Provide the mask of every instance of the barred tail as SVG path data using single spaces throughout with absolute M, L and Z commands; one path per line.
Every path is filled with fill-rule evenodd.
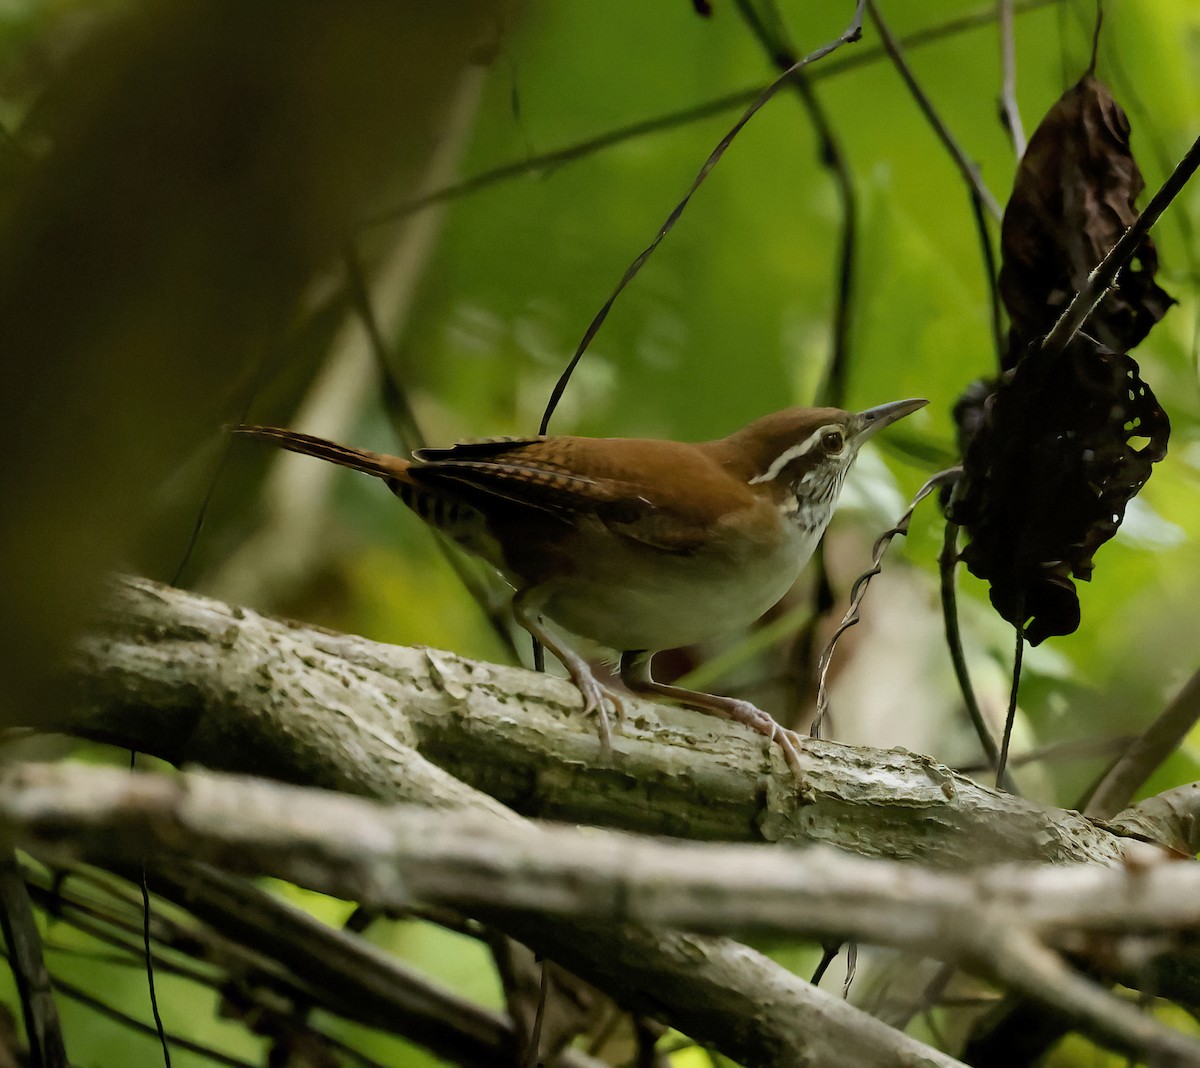
M 360 450 L 310 435 L 276 427 L 239 425 L 227 427 L 229 432 L 272 443 L 290 451 L 319 458 L 332 463 L 385 479 L 402 478 L 410 465 L 409 461 L 402 458 Z

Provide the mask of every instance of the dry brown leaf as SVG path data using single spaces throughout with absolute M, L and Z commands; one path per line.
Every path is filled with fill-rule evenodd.
M 1062 355 L 1041 352 L 1040 342 L 1096 266 L 1138 216 L 1134 201 L 1145 185 L 1131 152 L 1129 120 L 1106 87 L 1089 73 L 1061 97 L 1038 126 L 1021 162 L 1003 223 L 1000 292 L 1013 323 L 1003 373 L 996 381 L 972 384 L 955 408 L 965 471 L 949 516 L 966 529 L 970 540 L 961 557 L 973 573 L 989 582 L 992 605 L 1010 623 L 1027 625 L 1026 636 L 1033 645 L 1051 635 L 1072 633 L 1081 623 L 1075 579 L 1090 579 L 1095 550 L 1116 533 L 1129 502 L 1167 451 L 1169 421 L 1127 350 L 1141 341 L 1174 301 L 1153 281 L 1158 259 L 1151 239 L 1144 239 L 1135 256 Z
M 1101 82 L 1088 74 L 1058 99 L 1032 136 L 1021 162 L 1003 220 L 1000 292 L 1013 325 L 1006 368 L 1011 367 L 1031 341 L 1047 333 L 1089 274 L 1138 216 L 1135 201 L 1145 184 L 1130 149 L 1130 126 L 1124 111 Z M 1126 352 L 1138 344 L 1174 301 L 1154 282 L 1158 255 L 1149 237 L 1085 324 L 1083 330 L 1114 351 Z
M 1117 532 L 1127 504 L 1150 476 L 1152 465 L 1166 455 L 1169 421 L 1132 359 L 1081 336 L 1056 360 L 1034 355 L 1019 362 L 971 417 L 979 420 L 964 457 L 964 478 L 950 518 L 968 529 L 972 540 L 961 556 L 973 574 L 989 582 L 992 605 L 1009 623 L 1027 623 L 1026 638 L 1035 645 L 1049 635 L 1073 633 L 1081 622 L 1078 598 L 1072 579 L 1090 579 L 1095 550 Z

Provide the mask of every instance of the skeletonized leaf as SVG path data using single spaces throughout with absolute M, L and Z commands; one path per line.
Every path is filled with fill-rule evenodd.
M 1074 579 L 1090 579 L 1095 550 L 1117 532 L 1127 504 L 1150 476 L 1152 464 L 1166 456 L 1170 421 L 1139 374 L 1135 360 L 1081 336 L 1056 360 L 1032 354 L 1003 376 L 988 400 L 969 409 L 976 428 L 965 453 L 963 482 L 950 519 L 966 527 L 972 538 L 962 557 L 973 574 L 989 582 L 992 603 L 1001 616 L 1015 624 L 1028 622 L 1026 636 L 1033 645 L 1050 635 L 1073 633 L 1081 619 Z

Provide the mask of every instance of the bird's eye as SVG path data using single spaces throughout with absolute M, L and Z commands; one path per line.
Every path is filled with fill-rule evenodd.
M 838 430 L 828 430 L 822 436 L 822 444 L 827 453 L 834 455 L 840 454 L 844 447 L 845 441 L 843 433 Z

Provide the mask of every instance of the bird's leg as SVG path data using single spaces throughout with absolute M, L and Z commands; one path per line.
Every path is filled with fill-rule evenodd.
M 650 664 L 653 653 L 644 651 L 629 651 L 621 654 L 620 675 L 623 682 L 632 692 L 665 698 L 703 712 L 719 716 L 749 726 L 780 746 L 788 764 L 796 776 L 800 776 L 801 771 L 796 734 L 782 727 L 768 714 L 747 701 L 690 690 L 657 682 L 651 677 Z
M 557 632 L 551 629 L 538 611 L 529 601 L 530 590 L 522 590 L 513 598 L 512 607 L 515 620 L 562 663 L 572 681 L 582 695 L 585 715 L 596 711 L 599 720 L 601 757 L 604 762 L 610 762 L 612 757 L 612 737 L 606 704 L 611 704 L 618 718 L 624 715 L 623 702 L 619 696 L 606 688 L 596 679 L 586 660 L 568 646 Z

